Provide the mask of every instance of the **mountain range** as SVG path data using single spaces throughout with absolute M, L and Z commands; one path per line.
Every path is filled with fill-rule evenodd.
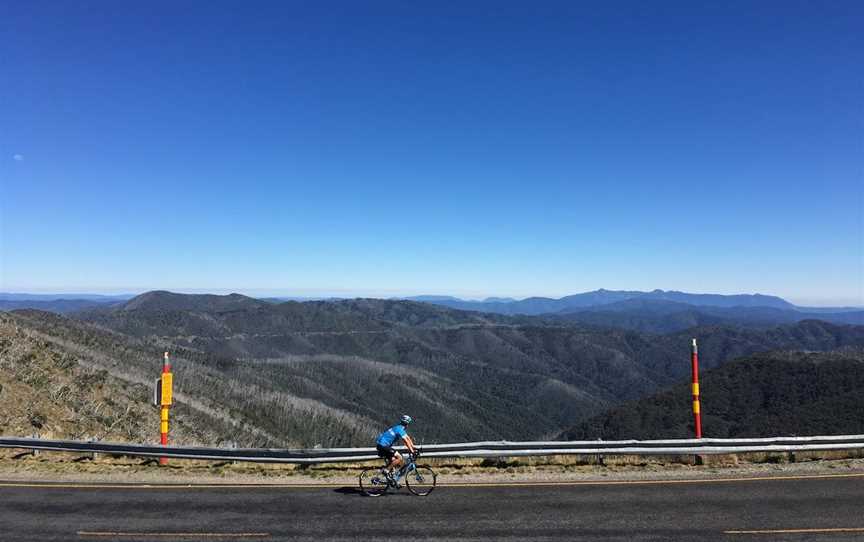
M 820 312 L 806 312 L 802 309 L 791 310 L 765 306 L 741 306 L 729 307 L 694 305 L 678 302 L 637 298 L 588 308 L 571 312 L 548 315 L 553 321 L 574 322 L 599 326 L 621 328 L 654 333 L 666 333 L 706 325 L 723 325 L 753 327 L 768 327 L 808 320 L 820 320 L 840 324 L 864 325 L 864 311 Z
M 154 290 L 124 302 L 93 307 L 63 316 L 35 310 L 18 310 L 5 314 L 10 326 L 39 339 L 38 345 L 123 381 L 147 384 L 158 374 L 161 351 L 171 351 L 176 374 L 177 398 L 192 419 L 212 420 L 215 436 L 257 446 L 367 445 L 374 433 L 404 411 L 416 417 L 423 442 L 498 439 L 521 440 L 551 438 L 626 401 L 640 399 L 683 380 L 689 372 L 689 338 L 698 337 L 706 371 L 736 358 L 772 350 L 828 351 L 847 346 L 864 347 L 864 327 L 807 320 L 772 327 L 709 322 L 684 330 L 657 334 L 567 320 L 570 315 L 518 316 L 457 310 L 433 304 L 401 300 L 363 299 L 279 303 L 237 295 L 187 295 Z
M 469 301 L 450 296 L 415 296 L 403 300 L 427 303 L 461 310 L 508 315 L 543 316 L 565 322 L 578 322 L 591 325 L 618 327 L 640 331 L 665 333 L 699 325 L 721 324 L 755 326 L 768 326 L 795 322 L 814 318 L 835 323 L 864 325 L 864 309 L 847 307 L 827 308 L 798 307 L 779 297 L 756 294 L 723 295 L 715 294 L 695 294 L 672 291 L 655 290 L 650 292 L 630 291 L 614 291 L 601 289 L 556 299 L 536 297 L 520 300 L 492 297 L 479 301 Z M 44 294 L 18 294 L 0 293 L 0 310 L 31 308 L 66 314 L 89 308 L 121 305 L 133 296 L 103 296 L 91 294 L 67 294 L 55 296 Z M 281 304 L 287 301 L 302 302 L 329 302 L 346 301 L 341 298 L 315 299 L 269 297 L 260 300 L 272 304 Z
M 861 308 L 848 307 L 826 308 L 815 308 L 799 307 L 779 297 L 759 294 L 739 294 L 731 295 L 709 294 L 698 294 L 656 289 L 652 291 L 620 291 L 601 289 L 559 298 L 531 297 L 520 300 L 509 298 L 488 298 L 482 301 L 471 301 L 449 296 L 422 296 L 410 297 L 405 299 L 427 302 L 464 310 L 510 314 L 538 315 L 545 314 L 577 312 L 588 308 L 611 305 L 631 300 L 667 302 L 706 307 L 723 307 L 728 308 L 751 307 L 760 307 L 807 312 L 838 312 L 861 311 Z

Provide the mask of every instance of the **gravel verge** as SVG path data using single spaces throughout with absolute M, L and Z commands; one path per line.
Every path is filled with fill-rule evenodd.
M 864 475 L 864 457 L 832 458 L 794 458 L 786 454 L 759 458 L 755 461 L 743 461 L 736 457 L 704 458 L 706 464 L 694 464 L 693 458 L 610 458 L 599 464 L 580 463 L 574 457 L 486 460 L 422 460 L 437 470 L 439 485 L 475 484 L 646 481 L 803 476 Z M 35 455 L 21 455 L 23 450 L 0 450 L 0 480 L 8 482 L 56 482 L 67 483 L 219 485 L 226 484 L 282 485 L 356 485 L 359 471 L 378 463 L 344 465 L 340 464 L 305 467 L 290 465 L 171 460 L 167 466 L 160 466 L 156 461 L 139 458 L 98 456 L 94 459 L 80 454 L 42 453 Z

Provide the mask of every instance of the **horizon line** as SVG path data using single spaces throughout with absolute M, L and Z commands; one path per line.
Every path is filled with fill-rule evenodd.
M 541 295 L 535 294 L 526 296 L 499 294 L 484 295 L 476 293 L 424 293 L 420 290 L 376 289 L 365 290 L 359 289 L 307 288 L 290 290 L 274 288 L 107 288 L 5 288 L 0 291 L 0 295 L 73 296 L 67 299 L 73 299 L 77 296 L 134 297 L 150 292 L 159 291 L 189 295 L 223 295 L 238 294 L 253 298 L 277 298 L 310 300 L 321 299 L 358 299 L 362 298 L 383 299 L 404 299 L 412 297 L 448 297 L 471 302 L 482 302 L 490 298 L 504 298 L 520 301 L 533 298 L 558 299 L 570 296 L 603 291 L 610 292 L 633 292 L 648 293 L 656 291 L 694 295 L 738 296 L 739 295 L 775 297 L 799 307 L 828 308 L 857 308 L 864 309 L 864 298 L 852 302 L 851 298 L 827 300 L 817 300 L 754 292 L 719 293 L 715 292 L 689 292 L 681 290 L 669 290 L 658 288 L 649 290 L 600 288 L 561 295 Z

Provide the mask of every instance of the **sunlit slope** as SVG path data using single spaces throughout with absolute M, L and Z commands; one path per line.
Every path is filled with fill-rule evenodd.
M 62 328 L 66 320 L 49 314 L 28 311 L 14 314 L 0 312 L 0 434 L 8 436 L 39 436 L 43 438 L 84 440 L 89 439 L 134 442 L 158 442 L 159 412 L 149 404 L 152 392 L 146 376 L 136 370 L 136 365 L 155 357 L 104 334 L 70 333 Z M 173 411 L 172 441 L 190 444 L 217 442 L 230 434 L 224 424 L 180 402 Z

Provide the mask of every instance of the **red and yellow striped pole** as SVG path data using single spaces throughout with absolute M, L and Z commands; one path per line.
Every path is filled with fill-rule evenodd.
M 173 375 L 170 364 L 169 353 L 165 352 L 164 354 L 161 379 L 160 424 L 160 441 L 163 446 L 168 445 L 169 417 L 169 409 L 172 403 L 173 379 Z M 160 465 L 167 465 L 167 458 L 161 456 L 159 460 Z
M 698 440 L 702 438 L 701 416 L 700 395 L 699 383 L 698 362 L 698 355 L 697 342 L 694 337 L 692 340 L 691 360 L 692 370 L 692 399 L 695 428 L 695 435 Z

